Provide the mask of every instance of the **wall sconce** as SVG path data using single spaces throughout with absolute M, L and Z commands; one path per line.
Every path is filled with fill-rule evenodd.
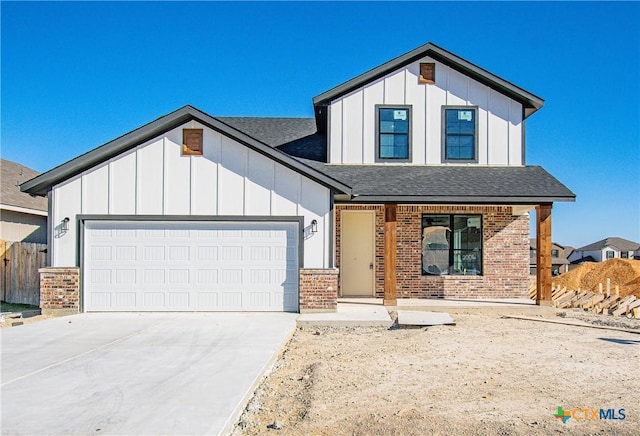
M 60 231 L 62 232 L 66 232 L 70 229 L 69 228 L 68 224 L 70 220 L 69 217 L 65 217 L 61 222 L 60 227 Z
M 311 222 L 311 233 L 317 233 L 318 229 L 318 223 L 316 219 L 313 219 Z

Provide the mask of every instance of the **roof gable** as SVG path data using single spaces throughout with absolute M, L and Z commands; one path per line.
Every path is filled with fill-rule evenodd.
M 104 162 L 151 139 L 161 135 L 191 120 L 195 120 L 208 127 L 223 134 L 244 145 L 321 184 L 341 193 L 350 193 L 350 187 L 310 167 L 281 151 L 237 129 L 231 125 L 209 115 L 191 106 L 187 105 L 177 110 L 90 151 L 20 185 L 20 189 L 24 192 L 44 196 L 51 187 L 80 173 L 94 166 Z
M 395 70 L 401 68 L 426 56 L 434 59 L 521 103 L 525 111 L 525 118 L 541 108 L 544 103 L 543 99 L 493 74 L 486 70 L 451 53 L 432 43 L 428 43 L 368 71 L 333 88 L 313 98 L 314 107 L 327 105 L 332 101 L 382 77 Z M 316 114 L 320 113 L 316 109 Z

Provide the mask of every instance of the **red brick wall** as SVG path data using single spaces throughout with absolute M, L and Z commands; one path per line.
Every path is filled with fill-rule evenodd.
M 335 312 L 337 308 L 338 276 L 338 269 L 300 269 L 299 296 L 300 312 Z
M 43 313 L 59 311 L 70 312 L 78 312 L 79 308 L 79 291 L 80 279 L 79 268 L 70 267 L 68 268 L 42 268 L 39 270 L 40 274 L 40 307 L 43 311 Z
M 441 206 L 419 205 L 398 205 L 397 212 L 397 298 L 489 298 L 526 297 L 528 293 L 529 255 L 529 216 L 512 216 L 510 206 Z M 444 214 L 483 214 L 483 276 L 423 276 L 421 272 L 421 218 L 423 213 Z M 340 216 L 343 210 L 374 210 L 376 214 L 376 297 L 382 298 L 384 294 L 384 217 L 382 205 L 336 205 L 336 264 L 340 269 Z

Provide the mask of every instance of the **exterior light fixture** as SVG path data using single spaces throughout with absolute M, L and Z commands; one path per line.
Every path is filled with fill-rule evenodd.
M 68 224 L 70 220 L 69 217 L 65 217 L 61 222 L 60 227 L 60 231 L 62 232 L 66 232 L 70 229 L 69 228 Z
M 318 229 L 318 223 L 316 219 L 313 219 L 311 222 L 311 233 L 317 233 Z

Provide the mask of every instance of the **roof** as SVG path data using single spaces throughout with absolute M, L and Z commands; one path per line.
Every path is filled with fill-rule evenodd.
M 313 98 L 313 104 L 316 106 L 329 104 L 334 100 L 351 92 L 386 75 L 391 72 L 427 56 L 450 67 L 459 72 L 466 75 L 511 98 L 523 104 L 525 111 L 525 118 L 541 108 L 544 103 L 543 99 L 531 93 L 448 51 L 430 42 L 419 47 L 343 83 Z
M 291 156 L 326 162 L 327 157 L 326 136 L 316 132 L 316 123 L 314 118 L 292 118 L 258 117 L 217 117 L 215 118 L 242 132 L 272 147 L 277 148 Z
M 575 194 L 541 167 L 535 166 L 508 167 L 474 166 L 425 166 L 403 165 L 333 165 L 304 160 L 307 164 L 352 187 L 353 202 L 390 202 L 415 203 L 504 204 L 530 204 L 549 203 L 557 201 L 575 201 Z
M 46 212 L 48 208 L 48 203 L 46 198 L 38 197 L 34 197 L 26 193 L 20 191 L 19 185 L 24 182 L 40 174 L 34 170 L 15 162 L 4 159 L 0 159 L 0 181 L 1 185 L 0 196 L 0 203 L 2 208 L 6 210 L 6 206 L 23 209 L 29 209 L 37 211 Z
M 289 138 L 287 131 L 278 135 L 276 127 L 267 131 L 261 127 L 269 123 L 236 119 L 236 125 L 242 124 L 251 134 L 262 137 L 263 141 L 232 126 L 234 120 L 228 117 L 226 123 L 203 112 L 191 106 L 184 106 L 120 137 L 63 164 L 24 183 L 19 188 L 24 192 L 44 196 L 51 187 L 111 158 L 135 147 L 153 138 L 163 134 L 189 121 L 194 120 L 237 141 L 242 144 L 321 184 L 341 193 L 350 193 L 350 187 L 308 166 L 299 160 L 270 145 L 265 140 L 274 143 Z M 302 127 L 297 127 L 297 134 L 292 133 L 291 139 L 300 134 Z M 300 126 L 306 123 L 291 122 L 291 126 Z M 309 130 L 305 127 L 303 133 Z
M 594 251 L 601 250 L 607 247 L 612 247 L 622 251 L 634 251 L 640 249 L 640 244 L 636 242 L 630 241 L 622 238 L 616 237 L 610 237 L 601 240 L 576 249 L 574 251 Z

